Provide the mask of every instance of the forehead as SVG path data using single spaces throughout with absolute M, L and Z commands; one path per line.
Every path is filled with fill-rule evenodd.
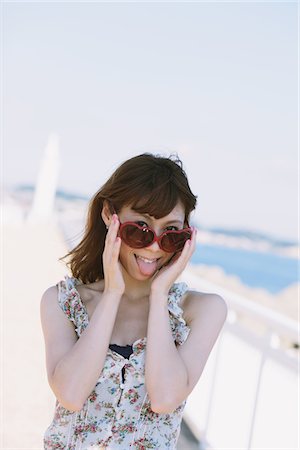
M 174 208 L 170 213 L 163 217 L 159 219 L 157 219 L 154 217 L 149 215 L 146 211 L 144 212 L 138 212 L 134 210 L 131 206 L 125 206 L 121 209 L 120 214 L 128 216 L 128 215 L 136 217 L 144 217 L 148 218 L 153 221 L 163 222 L 167 220 L 177 220 L 183 222 L 184 220 L 185 215 L 185 211 L 183 206 L 182 203 L 178 202 Z

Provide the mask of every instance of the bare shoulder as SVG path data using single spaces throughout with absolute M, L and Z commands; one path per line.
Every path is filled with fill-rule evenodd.
M 40 307 L 42 312 L 43 311 L 47 309 L 53 305 L 55 302 L 56 304 L 58 293 L 58 288 L 55 284 L 54 286 L 51 286 L 47 289 L 46 289 L 41 298 Z
M 214 293 L 205 293 L 194 290 L 188 290 L 184 298 L 182 306 L 183 310 L 184 318 L 187 324 L 189 324 L 196 320 L 204 318 L 211 316 L 215 317 L 219 320 L 225 321 L 227 316 L 228 308 L 227 304 L 223 298 L 223 297 L 218 294 Z
M 45 344 L 47 374 L 50 385 L 57 364 L 60 360 L 72 347 L 78 339 L 75 330 L 73 323 L 71 322 L 61 308 L 58 301 L 58 296 L 59 294 L 57 286 L 51 286 L 42 295 L 40 303 L 40 315 Z
M 58 298 L 59 293 L 58 290 L 58 286 L 54 285 L 45 290 L 41 298 L 40 305 L 40 314 L 42 326 L 45 336 L 50 330 L 56 332 L 58 328 L 62 325 L 66 327 L 70 331 L 74 333 L 74 327 L 70 321 L 63 312 L 59 305 Z

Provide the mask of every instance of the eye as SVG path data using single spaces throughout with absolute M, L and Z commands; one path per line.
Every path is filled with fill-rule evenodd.
M 148 227 L 147 223 L 143 221 L 138 221 L 134 222 L 136 223 L 140 226 L 144 227 L 144 226 Z
M 171 231 L 178 230 L 178 227 L 174 226 L 169 226 L 165 229 L 168 230 L 166 231 L 173 230 Z

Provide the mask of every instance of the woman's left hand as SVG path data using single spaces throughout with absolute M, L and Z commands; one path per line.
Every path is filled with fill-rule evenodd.
M 194 226 L 193 229 L 191 240 L 186 241 L 184 247 L 182 251 L 174 255 L 170 262 L 166 266 L 161 268 L 154 277 L 151 286 L 151 293 L 156 293 L 168 295 L 168 293 L 171 287 L 183 271 L 188 263 L 196 247 L 196 240 L 197 230 Z

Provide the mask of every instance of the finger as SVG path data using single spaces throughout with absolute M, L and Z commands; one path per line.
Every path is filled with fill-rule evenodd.
M 196 248 L 197 242 L 197 230 L 194 226 L 192 234 L 191 239 L 188 240 L 187 245 L 186 252 L 186 256 L 187 260 L 189 260 L 194 252 Z
M 193 234 L 190 239 L 188 239 L 185 243 L 182 251 L 181 254 L 183 257 L 183 258 L 187 256 L 190 252 L 193 242 Z
M 113 249 L 116 243 L 117 235 L 119 227 L 119 221 L 117 217 L 118 216 L 114 214 L 112 217 L 111 223 L 110 223 L 107 234 L 105 240 L 105 245 L 103 253 L 104 254 L 108 255 L 108 258 L 111 258 Z
M 119 237 L 117 237 L 114 245 L 112 249 L 111 258 L 111 262 L 114 263 L 118 261 L 120 252 L 121 242 L 121 238 Z
M 184 264 L 182 265 L 186 265 L 191 256 L 194 251 L 195 247 L 195 232 L 193 228 L 191 239 L 188 239 L 185 243 L 183 249 L 179 255 L 175 260 L 174 262 L 178 262 Z
M 119 226 L 119 221 L 117 217 L 118 216 L 114 214 L 112 217 L 112 219 L 109 225 L 105 241 L 112 243 L 110 242 L 114 242 L 118 232 Z
M 116 233 L 119 227 L 120 221 L 119 223 L 118 216 L 115 214 L 113 214 L 111 221 L 108 227 L 107 236 L 109 236 Z
M 195 249 L 197 241 L 197 229 L 196 227 L 192 227 L 192 233 L 190 241 L 190 247 L 192 250 L 193 251 Z

